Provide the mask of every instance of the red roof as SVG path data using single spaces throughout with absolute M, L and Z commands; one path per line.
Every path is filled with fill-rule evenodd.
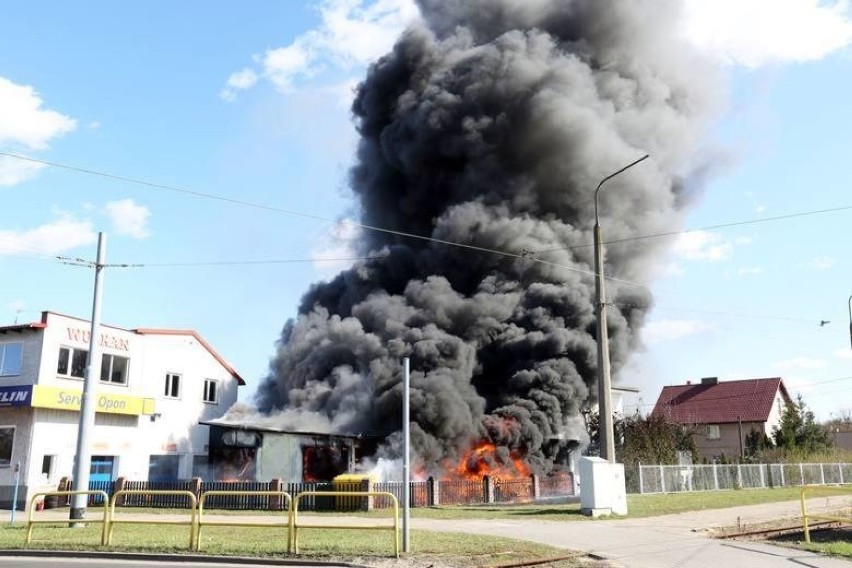
M 675 422 L 683 424 L 710 424 L 744 422 L 767 422 L 776 396 L 779 390 L 787 403 L 791 400 L 781 379 L 777 377 L 717 382 L 707 381 L 697 384 L 676 385 L 664 387 L 651 414 L 655 416 L 664 416 Z

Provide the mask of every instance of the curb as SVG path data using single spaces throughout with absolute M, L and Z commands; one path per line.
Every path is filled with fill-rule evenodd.
M 226 556 L 190 554 L 183 555 L 179 554 L 145 553 L 111 552 L 48 550 L 11 549 L 0 549 L 0 557 L 22 557 L 47 558 L 52 557 L 119 560 L 137 560 L 197 563 L 216 563 L 273 566 L 295 566 L 337 568 L 370 568 L 363 565 L 346 562 L 313 560 L 309 559 L 280 559 L 264 557 Z

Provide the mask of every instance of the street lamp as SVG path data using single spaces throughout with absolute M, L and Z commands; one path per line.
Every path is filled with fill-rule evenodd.
M 598 364 L 597 369 L 599 412 L 599 437 L 600 457 L 607 460 L 611 463 L 615 463 L 614 433 L 612 412 L 611 391 L 610 363 L 607 325 L 602 243 L 598 199 L 599 193 L 604 183 L 648 158 L 648 154 L 604 178 L 598 185 L 594 193 L 595 207 L 594 241 L 595 255 L 597 331 L 597 356 Z M 850 306 L 852 306 L 852 297 L 850 297 Z M 849 327 L 852 331 L 852 322 Z
M 851 294 L 848 301 L 849 307 L 850 331 L 850 343 L 852 346 L 852 296 Z

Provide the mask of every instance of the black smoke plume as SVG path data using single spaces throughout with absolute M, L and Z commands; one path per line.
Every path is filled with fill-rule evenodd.
M 412 358 L 412 436 L 417 454 L 430 468 L 482 439 L 494 441 L 501 453 L 522 454 L 540 472 L 549 470 L 571 440 L 583 440 L 581 408 L 597 398 L 593 260 L 594 188 L 602 178 L 648 152 L 652 158 L 608 183 L 601 199 L 601 220 L 606 241 L 678 228 L 696 178 L 704 169 L 701 142 L 715 107 L 716 90 L 712 70 L 678 38 L 676 0 L 419 0 L 423 20 L 406 31 L 390 53 L 373 65 L 359 89 L 352 109 L 361 138 L 351 180 L 364 224 L 517 255 L 507 256 L 384 232 L 364 231 L 360 251 L 380 258 L 357 264 L 329 282 L 314 285 L 303 298 L 297 318 L 286 323 L 269 374 L 257 392 L 256 403 L 268 419 L 300 430 L 322 428 L 341 433 L 391 434 L 401 429 L 401 359 Z M 612 363 L 616 375 L 638 343 L 638 332 L 652 301 L 646 284 L 661 245 L 653 240 L 630 240 L 606 247 Z

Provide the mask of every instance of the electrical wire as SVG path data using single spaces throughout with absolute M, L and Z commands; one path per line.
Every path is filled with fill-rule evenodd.
M 726 222 L 698 228 L 639 235 L 603 241 L 602 245 L 609 245 L 641 240 L 681 235 L 691 233 L 755 224 L 765 223 L 802 217 L 830 213 L 852 210 L 852 205 L 821 209 L 796 212 L 764 218 Z M 594 243 L 560 247 L 533 251 L 535 255 L 566 250 L 572 250 L 593 247 Z
M 499 255 L 519 260 L 525 260 L 586 275 L 597 276 L 594 271 L 580 269 L 540 258 L 535 254 L 588 247 L 594 244 L 550 249 L 536 252 L 527 250 L 516 253 L 457 242 L 369 225 L 350 220 L 336 220 L 318 215 L 182 188 L 41 159 L 0 151 L 0 155 L 49 166 L 167 191 L 295 216 L 332 223 L 339 223 L 363 229 Z M 112 268 L 231 266 L 316 262 L 371 260 L 379 257 L 358 257 L 350 259 L 288 259 L 278 260 L 164 263 L 108 264 Z M 700 228 L 629 237 L 607 241 L 603 244 L 613 244 L 635 240 L 677 235 L 691 232 L 782 220 L 797 217 L 849 210 L 852 206 L 843 206 L 832 208 L 800 212 L 766 218 L 722 223 Z M 656 310 L 679 311 L 717 315 L 802 322 L 810 322 L 816 320 L 783 316 L 769 316 L 753 314 L 654 306 Z M 82 259 L 70 259 L 63 257 L 56 257 L 61 262 L 78 266 L 93 266 L 92 262 Z M 604 275 L 606 280 L 638 287 L 648 290 L 647 286 L 636 282 Z M 628 304 L 613 303 L 620 307 L 648 307 Z
M 345 225 L 387 234 L 498 255 L 519 260 L 528 260 L 582 274 L 596 276 L 595 272 L 544 260 L 531 256 L 525 251 L 515 253 L 427 236 L 361 223 L 347 219 L 337 220 L 314 214 L 208 193 L 99 171 L 0 151 L 0 155 L 34 163 L 60 168 L 79 173 L 97 176 L 133 184 L 145 186 L 154 189 L 214 200 L 241 206 L 331 223 Z M 608 280 L 639 287 L 647 288 L 644 284 L 608 276 L 603 277 Z

